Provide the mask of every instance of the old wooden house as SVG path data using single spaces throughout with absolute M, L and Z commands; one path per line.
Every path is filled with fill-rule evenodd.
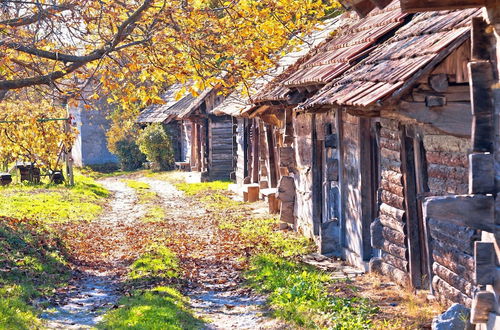
M 468 172 L 469 178 L 468 194 L 427 198 L 424 204 L 426 219 L 441 219 L 446 222 L 480 231 L 481 239 L 474 244 L 474 266 L 473 279 L 477 289 L 473 296 L 470 321 L 479 329 L 500 329 L 500 275 L 499 212 L 500 153 L 498 140 L 499 124 L 498 116 L 500 111 L 498 80 L 500 76 L 500 63 L 497 56 L 500 43 L 500 1 L 465 0 L 461 1 L 439 1 L 435 2 L 408 0 L 400 0 L 403 12 L 426 12 L 426 11 L 484 7 L 481 16 L 472 19 L 472 28 L 471 57 L 468 66 L 472 112 L 471 149 Z M 368 12 L 377 5 L 384 6 L 383 2 L 374 1 L 342 0 L 346 5 L 364 13 Z
M 180 84 L 174 84 L 162 96 L 166 104 L 151 106 L 142 111 L 137 122 L 144 124 L 155 122 L 160 122 L 167 125 L 167 129 L 175 139 L 174 144 L 175 158 L 179 167 L 202 173 L 203 179 L 216 180 L 228 180 L 233 170 L 233 129 L 232 118 L 227 115 L 216 115 L 211 111 L 224 100 L 217 88 L 208 88 L 195 97 L 187 91 L 179 101 L 175 97 L 182 87 Z
M 477 56 L 471 30 L 481 13 L 476 9 L 410 14 L 402 12 L 396 0 L 381 9 L 368 10 L 365 17 L 342 28 L 341 32 L 317 47 L 266 86 L 253 100 L 254 105 L 237 114 L 263 124 L 263 131 L 239 129 L 238 138 L 244 141 L 261 141 L 266 147 L 267 131 L 275 132 L 277 148 L 254 148 L 254 152 L 238 154 L 238 162 L 247 168 L 241 177 L 250 182 L 273 181 L 267 167 L 264 173 L 248 171 L 253 163 L 263 167 L 262 160 L 274 159 L 283 215 L 286 203 L 293 205 L 286 218 L 298 230 L 315 239 L 321 252 L 341 256 L 356 266 L 385 274 L 404 285 L 430 290 L 438 299 L 477 306 L 477 300 L 490 306 L 489 312 L 494 311 L 495 303 L 490 303 L 495 274 L 494 243 L 481 243 L 490 233 L 495 233 L 494 200 L 494 177 L 492 115 L 478 112 L 489 106 L 494 90 L 487 93 L 481 103 L 474 95 L 492 75 L 468 63 Z
M 473 245 L 480 236 L 476 230 L 450 223 L 439 217 L 429 218 L 423 206 L 424 198 L 468 193 L 468 155 L 471 149 L 471 125 L 472 121 L 467 66 L 470 56 L 470 33 L 471 19 L 480 13 L 474 9 L 465 11 L 433 12 L 415 15 L 389 39 L 370 52 L 366 58 L 338 79 L 326 86 L 300 107 L 315 118 L 317 131 L 326 125 L 336 138 L 337 144 L 338 176 L 340 189 L 340 203 L 344 216 L 339 243 L 361 263 L 370 262 L 371 269 L 389 275 L 402 284 L 409 284 L 416 288 L 429 288 L 440 298 L 470 305 L 474 289 L 473 272 Z
M 276 199 L 278 183 L 287 180 L 282 177 L 288 175 L 286 168 L 280 165 L 283 155 L 290 144 L 290 137 L 286 137 L 285 120 L 286 108 L 289 114 L 293 107 L 285 102 L 277 101 L 264 107 L 257 106 L 251 101 L 260 97 L 261 89 L 267 84 L 272 85 L 279 89 L 278 93 L 289 93 L 287 89 L 274 84 L 275 80 L 294 71 L 297 66 L 306 59 L 305 55 L 314 50 L 345 24 L 353 20 L 352 15 L 346 14 L 341 19 L 337 18 L 326 20 L 311 33 L 302 39 L 303 43 L 298 46 L 291 52 L 280 58 L 276 67 L 272 68 L 266 75 L 255 80 L 251 85 L 250 95 L 246 95 L 241 91 L 236 91 L 229 95 L 219 106 L 214 109 L 216 113 L 229 115 L 233 117 L 236 128 L 235 137 L 235 178 L 237 185 L 237 191 L 246 195 L 249 189 L 257 192 L 255 196 L 260 195 L 269 201 L 270 212 L 276 213 L 281 209 L 283 220 L 293 224 L 294 196 L 281 195 L 281 208 Z
M 376 10 L 364 19 L 350 19 L 344 15 L 340 19 L 344 23 L 336 34 L 310 52 L 294 66 L 290 68 L 262 90 L 256 98 L 254 107 L 250 112 L 250 116 L 266 116 L 272 113 L 282 114 L 281 118 L 284 129 L 284 148 L 280 150 L 280 164 L 283 175 L 280 195 L 291 202 L 290 194 L 294 195 L 294 203 L 289 202 L 290 210 L 282 209 L 282 220 L 293 224 L 296 229 L 316 240 L 322 253 L 347 257 L 353 264 L 362 265 L 348 250 L 343 251 L 338 240 L 332 239 L 341 233 L 341 206 L 339 202 L 340 187 L 336 184 L 335 171 L 332 167 L 336 164 L 334 159 L 337 155 L 331 149 L 328 155 L 324 153 L 324 148 L 319 146 L 319 140 L 323 140 L 323 136 L 312 135 L 315 117 L 305 116 L 293 109 L 313 95 L 325 85 L 340 76 L 368 53 L 371 49 L 404 23 L 405 15 L 401 13 L 396 3 L 383 10 Z M 337 142 L 331 140 L 326 144 L 333 145 Z M 329 133 L 334 127 L 326 129 Z M 323 165 L 323 161 L 332 165 Z M 328 180 L 323 183 L 323 176 Z

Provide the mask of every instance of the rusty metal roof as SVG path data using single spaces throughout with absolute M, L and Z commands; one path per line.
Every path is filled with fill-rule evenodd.
M 383 9 L 375 9 L 367 16 L 361 19 L 357 19 L 354 23 L 343 27 L 339 34 L 334 37 L 317 50 L 315 55 L 300 66 L 295 73 L 283 81 L 283 84 L 288 87 L 298 87 L 312 85 L 325 85 L 340 75 L 347 70 L 353 65 L 353 61 L 364 55 L 374 44 L 389 32 L 403 24 L 406 14 L 401 13 L 398 0 L 396 0 Z
M 366 106 L 375 102 L 380 101 L 395 93 L 399 95 L 409 86 L 404 85 L 411 78 L 415 78 L 426 73 L 425 69 L 440 64 L 436 60 L 442 59 L 463 43 L 470 35 L 470 23 L 473 16 L 480 15 L 480 9 L 468 9 L 468 10 L 428 12 L 415 15 L 410 22 L 398 30 L 393 37 L 377 47 L 362 61 L 340 77 L 324 87 L 314 96 L 301 105 L 301 108 L 309 108 L 315 106 L 332 105 Z

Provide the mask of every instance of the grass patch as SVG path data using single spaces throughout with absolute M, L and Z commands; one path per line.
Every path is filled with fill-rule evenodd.
M 315 251 L 316 247 L 311 240 L 294 232 L 279 230 L 278 225 L 279 221 L 277 217 L 261 218 L 244 217 L 220 219 L 219 226 L 222 229 L 236 230 L 239 234 L 243 245 L 254 250 L 254 254 L 263 253 L 270 253 L 285 257 L 295 257 Z
M 314 268 L 273 254 L 260 254 L 252 257 L 250 270 L 245 274 L 249 283 L 256 291 L 269 294 L 268 301 L 273 310 L 274 315 L 302 327 L 311 328 L 352 329 L 365 329 L 371 327 L 371 317 L 376 313 L 377 309 L 371 305 L 367 299 L 357 298 L 343 298 L 330 295 L 328 291 L 328 286 L 332 281 L 329 275 Z
M 179 267 L 177 258 L 174 253 L 167 248 L 159 245 L 152 245 L 148 252 L 135 261 L 131 267 L 129 277 L 132 287 L 139 287 L 138 282 L 146 289 L 132 291 L 130 297 L 124 297 L 119 301 L 120 307 L 107 313 L 104 317 L 104 321 L 99 325 L 97 329 L 199 329 L 203 328 L 203 322 L 194 316 L 188 305 L 188 299 L 184 296 L 169 282 L 178 277 Z
M 148 222 L 155 222 L 164 221 L 166 216 L 165 211 L 162 206 L 161 208 L 162 201 L 160 197 L 157 193 L 151 190 L 151 186 L 148 184 L 140 181 L 127 179 L 123 181 L 127 183 L 127 185 L 135 190 L 138 196 L 138 202 L 145 205 L 147 209 L 146 213 L 142 219 L 143 221 Z
M 130 279 L 135 280 L 142 280 L 163 279 L 174 278 L 178 277 L 179 264 L 177 258 L 173 252 L 166 247 L 155 244 L 150 247 L 149 251 L 134 262 L 131 266 L 129 274 Z
M 145 171 L 144 174 L 147 177 L 154 178 L 154 179 L 166 181 L 172 184 L 177 184 L 184 183 L 186 179 L 188 173 L 187 172 L 179 171 L 180 170 L 168 171 L 154 172 L 150 170 L 149 171 Z
M 31 220 L 19 220 L 12 218 L 0 217 L 0 329 L 34 329 L 41 328 L 41 323 L 37 317 L 37 310 L 29 304 L 33 299 L 52 295 L 55 288 L 64 285 L 70 276 L 70 270 L 67 265 L 61 243 L 55 234 L 39 221 Z
M 212 182 L 192 183 L 179 183 L 175 184 L 176 188 L 182 191 L 189 196 L 193 196 L 197 195 L 201 193 L 210 193 L 216 191 L 223 191 L 227 190 L 230 183 L 230 181 L 210 181 Z
M 65 186 L 49 184 L 41 184 L 37 185 L 24 183 L 12 185 L 5 187 L 0 187 L 0 216 L 5 216 L 17 218 L 27 218 L 40 220 L 48 223 L 66 221 L 89 221 L 94 219 L 102 210 L 105 200 L 109 196 L 109 192 L 103 187 L 90 178 L 82 175 L 75 175 L 75 186 Z

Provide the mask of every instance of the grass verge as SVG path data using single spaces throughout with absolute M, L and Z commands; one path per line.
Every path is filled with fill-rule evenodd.
M 104 317 L 104 321 L 99 325 L 97 329 L 201 329 L 204 323 L 194 316 L 188 306 L 188 299 L 179 292 L 173 283 L 178 276 L 179 266 L 175 254 L 167 248 L 159 245 L 153 245 L 147 252 L 132 264 L 129 274 L 129 281 L 126 285 L 137 289 L 130 292 L 130 296 L 122 298 L 117 309 L 108 312 Z
M 40 221 L 30 220 L 19 220 L 12 218 L 0 217 L 0 329 L 37 329 L 42 327 L 41 321 L 37 317 L 38 312 L 31 304 L 35 299 L 48 297 L 53 294 L 56 288 L 66 283 L 70 276 L 70 270 L 66 262 L 63 247 L 57 236 Z
M 299 256 L 315 251 L 315 247 L 310 240 L 294 232 L 279 230 L 277 217 L 258 217 L 252 211 L 253 205 L 232 201 L 227 190 L 228 182 L 208 182 L 193 184 L 176 184 L 177 188 L 199 200 L 212 212 L 217 214 L 220 229 L 229 231 L 238 236 L 238 240 L 249 256 L 245 276 L 248 285 L 258 292 L 268 295 L 268 304 L 275 316 L 301 328 L 360 329 L 370 328 L 377 309 L 368 299 L 355 296 L 347 297 L 337 296 L 330 291 L 330 286 L 335 283 L 329 274 L 301 262 Z
M 6 216 L 20 219 L 24 218 L 35 219 L 49 223 L 53 222 L 76 221 L 89 221 L 94 219 L 102 210 L 104 203 L 109 195 L 108 191 L 92 179 L 81 175 L 75 175 L 75 186 L 65 186 L 49 184 L 36 185 L 32 184 L 17 184 L 4 187 L 0 187 L 0 216 Z
M 268 302 L 275 316 L 305 328 L 356 329 L 363 329 L 370 328 L 372 316 L 377 312 L 377 308 L 372 305 L 368 299 L 355 297 L 351 298 L 337 297 L 329 293 L 328 288 L 333 281 L 330 275 L 307 265 L 273 254 L 266 254 L 260 253 L 251 258 L 250 269 L 246 274 L 249 285 L 257 291 L 268 294 Z

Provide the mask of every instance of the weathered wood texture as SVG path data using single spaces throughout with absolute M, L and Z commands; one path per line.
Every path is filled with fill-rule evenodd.
M 233 156 L 233 125 L 232 118 L 228 116 L 224 116 L 222 117 L 211 117 L 209 123 L 208 138 L 209 142 L 208 159 L 208 172 L 210 179 L 214 180 L 219 179 L 230 179 L 230 173 L 234 171 Z
M 380 155 L 381 177 L 379 192 L 379 218 L 374 221 L 371 226 L 372 242 L 372 247 L 382 250 L 382 257 L 379 261 L 371 262 L 371 267 L 373 270 L 386 275 L 403 285 L 409 285 L 408 262 L 408 256 L 406 238 L 403 179 L 401 161 L 401 140 L 399 130 L 399 121 L 387 118 L 381 118 L 380 140 Z
M 294 113 L 293 122 L 293 129 L 288 130 L 294 133 L 295 166 L 292 170 L 295 181 L 296 197 L 295 211 L 297 229 L 302 232 L 306 237 L 315 238 L 313 227 L 313 215 L 312 183 L 313 179 L 312 174 L 312 159 L 313 155 L 312 138 L 312 115 L 305 113 Z
M 468 160 L 467 155 L 470 148 L 470 140 L 446 135 L 429 135 L 423 136 L 423 142 L 426 153 L 426 159 L 428 166 L 427 172 L 430 195 L 439 196 L 449 194 L 464 194 L 468 192 Z

